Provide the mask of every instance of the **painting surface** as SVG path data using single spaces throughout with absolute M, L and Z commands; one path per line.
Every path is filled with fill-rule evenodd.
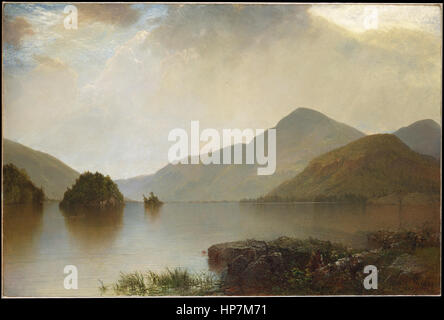
M 441 5 L 213 4 L 29 4 L 5 3 L 2 12 L 2 120 L 2 224 L 3 228 L 2 295 L 8 297 L 184 296 L 271 295 L 437 295 L 441 293 L 441 194 L 442 10 Z

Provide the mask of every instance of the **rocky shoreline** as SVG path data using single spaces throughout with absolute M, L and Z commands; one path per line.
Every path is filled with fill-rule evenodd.
M 249 240 L 217 244 L 208 248 L 208 254 L 210 269 L 221 273 L 222 292 L 226 295 L 270 295 L 343 294 L 413 294 L 439 294 L 439 271 L 440 250 L 440 234 L 425 229 L 417 231 L 404 231 L 398 232 L 380 231 L 367 234 L 367 250 L 357 250 L 329 242 L 313 239 L 303 240 L 286 237 L 281 237 L 272 241 Z M 363 287 L 363 279 L 367 276 L 363 272 L 365 265 L 373 265 L 378 268 L 379 278 L 379 289 L 370 291 Z

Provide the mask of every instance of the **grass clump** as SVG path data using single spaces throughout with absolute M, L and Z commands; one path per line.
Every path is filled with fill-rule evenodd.
M 219 287 L 219 282 L 217 278 L 214 274 L 204 273 L 190 273 L 188 270 L 179 268 L 171 269 L 167 268 L 165 271 L 159 272 L 148 271 L 144 273 L 138 271 L 129 273 L 120 272 L 120 277 L 113 285 L 106 286 L 100 281 L 99 289 L 102 295 L 109 293 L 120 296 L 152 296 L 175 295 L 211 295 L 217 291 Z

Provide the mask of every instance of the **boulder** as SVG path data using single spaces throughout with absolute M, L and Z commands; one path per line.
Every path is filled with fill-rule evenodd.
M 224 280 L 225 278 L 227 284 L 231 284 L 231 283 L 235 284 L 240 282 L 241 280 L 242 282 L 241 276 L 247 267 L 251 260 L 247 259 L 245 256 L 241 255 L 237 257 L 233 260 L 233 261 L 229 263 L 226 269 L 226 273 L 224 275 Z
M 256 260 L 250 263 L 244 271 L 241 276 L 241 286 L 244 287 L 251 288 L 260 287 L 264 286 L 266 282 L 271 278 L 272 272 L 271 266 L 266 256 L 262 255 Z
M 266 242 L 262 241 L 252 240 L 247 240 L 245 241 L 240 241 L 217 244 L 212 246 L 208 249 L 208 255 L 210 268 L 214 270 L 220 270 L 227 266 L 237 257 L 242 256 L 249 262 L 253 261 L 258 257 L 263 254 L 267 252 L 267 246 Z

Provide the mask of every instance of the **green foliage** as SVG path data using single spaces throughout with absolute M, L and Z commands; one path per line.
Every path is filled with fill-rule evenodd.
M 122 205 L 124 202 L 124 198 L 117 186 L 111 179 L 109 176 L 105 176 L 98 172 L 94 173 L 89 172 L 85 172 L 77 179 L 74 185 L 65 192 L 62 202 L 60 204 L 61 207 L 81 206 L 90 207 L 110 207 Z
M 293 268 L 287 275 L 287 281 L 288 281 L 287 285 L 289 289 L 295 292 L 306 292 L 308 287 L 309 288 L 310 288 L 312 281 L 312 274 L 308 268 L 304 270 L 300 270 L 299 268 Z
M 218 288 L 219 283 L 214 275 L 205 273 L 195 274 L 190 273 L 186 270 L 177 268 L 172 270 L 167 268 L 165 271 L 157 273 L 152 271 L 148 271 L 144 273 L 138 271 L 130 273 L 121 273 L 119 280 L 110 286 L 106 286 L 100 281 L 99 290 L 105 295 L 111 287 L 114 295 L 140 296 L 159 295 L 203 295 L 210 294 L 211 291 Z
M 11 163 L 4 165 L 3 168 L 3 197 L 5 205 L 6 204 L 37 203 L 40 204 L 44 201 L 45 197 L 44 193 L 42 188 L 38 188 L 32 183 L 24 169 L 21 170 Z

